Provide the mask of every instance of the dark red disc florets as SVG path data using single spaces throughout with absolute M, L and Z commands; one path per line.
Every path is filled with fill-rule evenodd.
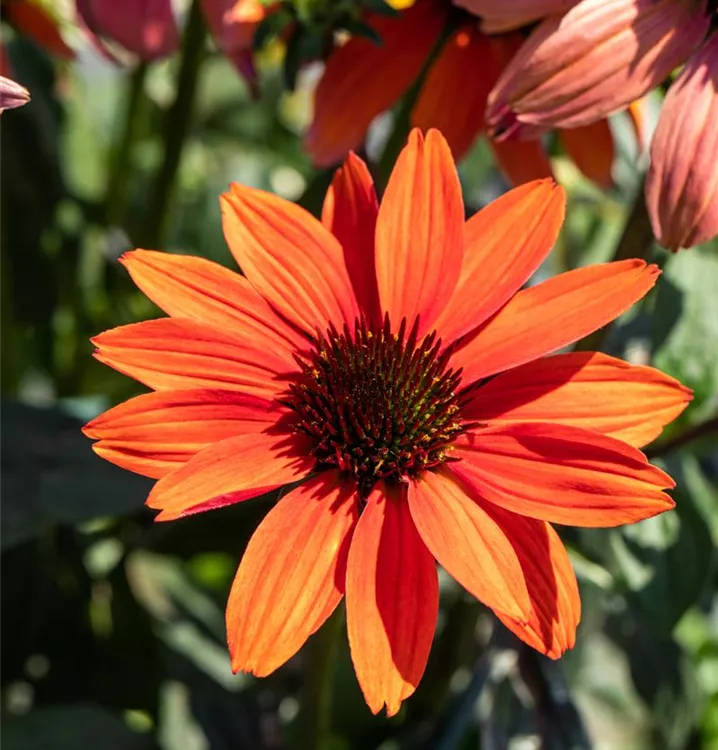
M 365 321 L 356 322 L 353 334 L 347 326 L 341 334 L 333 328 L 318 338 L 312 351 L 298 360 L 303 376 L 291 386 L 287 405 L 298 415 L 297 428 L 317 442 L 313 450 L 318 469 L 334 467 L 355 477 L 361 495 L 366 497 L 379 479 L 400 480 L 446 461 L 448 446 L 462 430 L 457 393 L 461 374 L 447 368 L 448 355 L 441 352 L 441 343 L 433 332 L 418 342 L 416 321 L 407 337 L 405 319 L 397 334 L 393 334 L 387 316 L 382 327 L 371 328 Z

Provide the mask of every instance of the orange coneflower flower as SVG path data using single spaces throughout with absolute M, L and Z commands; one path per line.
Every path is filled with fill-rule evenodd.
M 489 96 L 486 117 L 488 131 L 496 138 L 531 137 L 549 128 L 583 128 L 595 125 L 608 115 L 621 110 L 666 80 L 674 69 L 685 63 L 684 71 L 670 90 L 657 128 L 646 185 L 647 206 L 656 238 L 671 251 L 705 242 L 718 234 L 718 213 L 711 210 L 716 189 L 716 145 L 715 108 L 718 67 L 716 40 L 717 9 L 714 0 L 580 0 L 563 16 L 551 16 L 540 23 L 505 68 Z
M 371 710 L 395 713 L 421 680 L 436 625 L 438 592 L 435 560 L 525 642 L 554 658 L 573 645 L 580 612 L 577 584 L 567 554 L 550 522 L 588 526 L 614 526 L 648 517 L 674 507 L 664 490 L 674 483 L 638 450 L 687 405 L 690 391 L 660 372 L 594 353 L 549 354 L 612 320 L 654 286 L 658 269 L 635 259 L 575 270 L 521 290 L 555 242 L 564 214 L 564 191 L 547 179 L 511 191 L 465 222 L 459 181 L 447 144 L 437 131 L 412 132 L 379 207 L 367 166 L 352 154 L 336 175 L 326 199 L 321 223 L 298 206 L 259 190 L 235 185 L 222 198 L 224 236 L 245 277 L 203 259 L 143 251 L 126 254 L 123 261 L 138 286 L 171 317 L 111 329 L 96 338 L 97 358 L 155 390 L 109 410 L 85 427 L 99 456 L 157 480 L 147 502 L 166 521 L 245 500 L 290 483 L 302 482 L 277 502 L 248 542 L 227 606 L 227 630 L 233 668 L 265 676 L 288 660 L 346 596 L 349 643 L 358 679 Z
M 305 146 L 317 164 L 323 166 L 334 163 L 361 144 L 371 123 L 377 115 L 394 105 L 415 81 L 448 22 L 455 26 L 430 66 L 411 113 L 411 124 L 424 130 L 435 128 L 443 132 L 457 161 L 464 157 L 472 145 L 485 131 L 484 115 L 489 93 L 525 39 L 519 31 L 494 36 L 487 34 L 478 17 L 451 6 L 448 0 L 419 0 L 395 19 L 367 14 L 367 19 L 382 39 L 381 46 L 363 37 L 354 37 L 330 54 L 315 93 L 313 121 L 305 138 Z M 605 188 L 611 186 L 615 144 L 606 119 L 585 128 L 557 132 L 561 145 L 585 175 Z M 489 138 L 488 142 L 501 170 L 514 185 L 552 175 L 552 166 L 543 146 L 538 140 L 515 140 L 499 142 Z M 534 19 L 536 14 L 567 6 L 566 0 L 548 0 L 540 4 L 527 3 L 500 17 L 502 29 L 510 19 L 521 22 L 517 15 Z

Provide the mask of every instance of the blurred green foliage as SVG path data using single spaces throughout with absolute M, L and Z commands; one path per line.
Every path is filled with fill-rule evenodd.
M 17 37 L 10 45 L 11 60 L 33 95 L 32 104 L 2 117 L 2 606 L 2 687 L 3 741 L 8 750 L 82 748 L 183 750 L 310 747 L 326 750 L 438 748 L 608 748 L 615 750 L 718 748 L 718 605 L 715 551 L 718 538 L 716 432 L 694 427 L 715 418 L 718 387 L 718 258 L 715 245 L 670 256 L 655 248 L 655 258 L 666 270 L 655 292 L 612 331 L 606 350 L 637 362 L 651 362 L 695 389 L 695 400 L 650 450 L 677 480 L 676 511 L 625 529 L 564 531 L 580 580 L 585 611 L 576 649 L 555 664 L 523 647 L 449 580 L 442 577 L 440 624 L 424 681 L 394 721 L 371 716 L 359 693 L 343 635 L 335 643 L 330 724 L 318 743 L 310 742 L 305 711 L 315 677 L 318 634 L 289 664 L 264 681 L 230 673 L 222 609 L 246 541 L 274 498 L 266 498 L 167 525 L 155 525 L 142 504 L 150 483 L 100 461 L 78 430 L 85 419 L 139 391 L 137 384 L 92 360 L 91 336 L 104 329 L 159 314 L 133 287 L 117 260 L 125 249 L 146 245 L 231 263 L 220 228 L 218 196 L 231 180 L 272 190 L 317 212 L 331 174 L 313 170 L 297 138 L 307 116 L 308 94 L 301 79 L 294 94 L 285 91 L 286 68 L 268 52 L 262 70 L 261 99 L 255 102 L 226 60 L 200 45 L 195 102 L 186 112 L 178 169 L 162 187 L 160 176 L 168 164 L 167 118 L 177 100 L 178 58 L 124 72 L 93 56 L 61 69 L 30 43 Z M 610 258 L 639 185 L 634 153 L 619 148 L 615 190 L 602 194 L 557 153 L 556 170 L 570 193 L 566 230 L 541 275 Z M 479 144 L 460 167 L 465 194 L 471 213 L 506 188 L 485 147 Z M 614 122 L 619 143 L 627 142 L 625 121 Z M 162 189 L 166 214 L 152 212 Z

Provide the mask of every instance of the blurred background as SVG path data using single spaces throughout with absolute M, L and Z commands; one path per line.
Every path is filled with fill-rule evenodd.
M 230 180 L 270 190 L 317 213 L 333 170 L 314 168 L 300 141 L 311 118 L 312 92 L 322 65 L 286 61 L 300 44 L 269 28 L 256 58 L 258 96 L 213 42 L 196 4 L 177 3 L 181 37 L 177 50 L 154 61 L 107 53 L 79 27 L 65 5 L 46 2 L 75 57 L 65 60 L 11 23 L 3 23 L 3 44 L 14 78 L 31 92 L 31 103 L 2 115 L 2 693 L 3 749 L 232 750 L 239 748 L 310 748 L 320 750 L 493 748 L 718 749 L 718 651 L 716 394 L 718 390 L 718 255 L 717 243 L 672 254 L 652 244 L 648 255 L 665 270 L 659 286 L 599 342 L 605 351 L 638 363 L 651 363 L 695 389 L 694 401 L 647 452 L 677 480 L 675 511 L 630 527 L 607 530 L 561 529 L 579 578 L 584 610 L 576 648 L 555 663 L 522 646 L 446 576 L 442 578 L 439 626 L 425 678 L 394 719 L 370 715 L 354 677 L 340 614 L 283 668 L 264 680 L 231 673 L 222 617 L 229 587 L 247 540 L 273 500 L 272 496 L 159 526 L 143 504 L 151 482 L 97 459 L 79 428 L 100 411 L 139 392 L 139 385 L 93 360 L 90 337 L 104 329 L 160 315 L 133 286 L 117 259 L 127 248 L 140 247 L 199 255 L 232 266 L 221 232 L 218 197 Z M 547 141 L 554 173 L 569 192 L 568 217 L 558 245 L 536 278 L 611 258 L 639 197 L 644 161 L 628 116 L 618 115 L 609 122 L 616 144 L 612 185 L 604 190 L 583 175 L 554 138 Z M 458 165 L 469 214 L 510 187 L 485 142 L 478 142 Z M 376 165 L 397 133 L 398 116 L 389 112 L 372 125 L 365 154 Z M 647 101 L 648 129 L 654 126 L 663 93 L 655 92 Z M 328 662 L 317 642 L 333 638 L 333 656 Z M 294 21 L 319 18 L 296 8 Z

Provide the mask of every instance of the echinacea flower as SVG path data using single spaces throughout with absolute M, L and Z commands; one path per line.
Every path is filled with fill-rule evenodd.
M 30 101 L 30 95 L 27 89 L 16 82 L 4 76 L 0 76 L 0 114 L 6 109 L 16 108 L 22 106 Z
M 488 97 L 486 119 L 489 132 L 499 140 L 534 137 L 549 128 L 585 128 L 624 108 L 663 82 L 675 68 L 686 62 L 686 68 L 669 91 L 651 150 L 651 162 L 646 189 L 647 204 L 656 239 L 672 251 L 707 241 L 718 234 L 718 214 L 712 208 L 716 191 L 716 143 L 715 108 L 718 67 L 714 26 L 717 19 L 715 4 L 704 0 L 581 0 L 562 17 L 548 17 L 537 27 L 508 64 Z
M 122 259 L 134 281 L 170 317 L 115 328 L 95 338 L 98 359 L 154 389 L 103 414 L 84 428 L 100 457 L 157 480 L 146 503 L 165 521 L 247 500 L 288 484 L 300 483 L 279 499 L 251 537 L 231 589 L 226 620 L 232 668 L 266 676 L 293 656 L 345 597 L 349 643 L 358 679 L 370 709 L 395 714 L 422 677 L 436 626 L 438 593 L 436 561 L 526 643 L 555 659 L 573 645 L 581 611 L 577 583 L 566 552 L 551 523 L 606 527 L 637 521 L 674 507 L 664 491 L 674 483 L 638 451 L 687 405 L 690 391 L 656 370 L 593 353 L 550 354 L 614 319 L 654 286 L 659 270 L 637 259 L 578 269 L 521 289 L 554 244 L 564 216 L 564 192 L 548 179 L 510 191 L 465 222 L 459 181 L 448 146 L 438 131 L 414 132 L 396 164 L 380 206 L 366 164 L 352 154 L 337 173 L 325 201 L 321 223 L 295 204 L 259 190 L 235 185 L 222 198 L 224 233 L 244 277 L 206 260 L 147 251 L 130 252 Z
M 90 31 L 102 38 L 114 41 L 143 60 L 151 61 L 170 56 L 179 46 L 179 36 L 173 13 L 171 0 L 124 0 L 120 3 L 115 0 L 76 0 L 77 13 Z
M 411 112 L 411 124 L 424 130 L 436 128 L 444 134 L 458 162 L 485 130 L 484 116 L 490 91 L 525 39 L 520 31 L 492 36 L 481 29 L 479 18 L 451 6 L 448 0 L 420 0 L 394 19 L 368 14 L 366 19 L 383 40 L 381 46 L 363 37 L 355 37 L 330 53 L 315 92 L 313 121 L 305 138 L 305 147 L 318 165 L 325 166 L 336 162 L 361 144 L 371 123 L 377 115 L 394 105 L 416 80 L 448 23 L 454 27 L 430 64 Z M 611 174 L 614 157 L 614 142 L 608 123 L 604 120 L 589 126 L 558 134 L 561 145 L 585 175 L 605 188 L 612 184 Z M 543 145 L 537 140 L 515 140 L 499 142 L 489 138 L 488 142 L 500 168 L 514 185 L 552 175 L 552 167 Z M 536 12 L 566 7 L 566 2 L 527 2 L 514 9 L 521 17 L 534 17 Z M 506 3 L 506 16 L 501 25 L 505 27 L 513 13 Z M 498 13 L 505 7 L 494 3 Z

